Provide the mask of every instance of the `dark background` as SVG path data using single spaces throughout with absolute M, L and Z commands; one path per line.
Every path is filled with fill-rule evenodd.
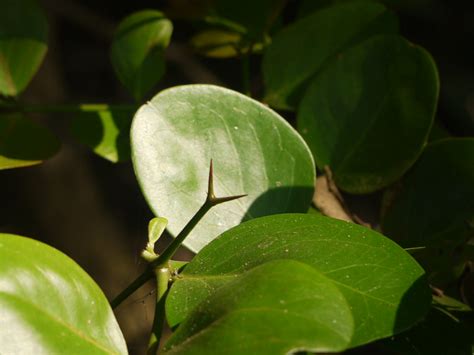
M 136 182 L 130 162 L 113 164 L 95 155 L 87 148 L 76 141 L 69 132 L 69 124 L 74 114 L 60 114 L 35 116 L 52 128 L 62 141 L 62 148 L 56 156 L 39 166 L 4 171 L 0 173 L 1 198 L 0 211 L 0 231 L 33 237 L 54 246 L 73 258 L 97 281 L 109 298 L 113 297 L 137 275 L 141 267 L 138 256 L 146 241 L 148 222 L 152 215 L 143 198 Z M 116 78 L 109 60 L 109 47 L 115 26 L 122 18 L 135 11 L 148 8 L 165 9 L 173 2 L 173 14 L 199 7 L 199 1 L 188 0 L 160 1 L 40 0 L 50 25 L 48 54 L 40 70 L 21 98 L 22 102 L 47 104 L 62 103 L 133 103 L 132 99 Z M 474 1 L 423 0 L 403 1 L 385 1 L 399 15 L 402 34 L 411 41 L 425 47 L 433 56 L 439 68 L 441 83 L 441 92 L 437 118 L 443 128 L 456 135 L 473 135 L 474 128 Z M 223 85 L 237 90 L 241 89 L 240 64 L 236 59 L 220 60 L 198 57 L 187 45 L 187 41 L 200 24 L 175 18 L 172 43 L 167 52 L 167 73 L 153 92 L 175 85 L 200 82 Z M 132 353 L 143 353 L 152 319 L 154 290 L 151 285 L 141 290 L 116 311 Z M 369 220 L 376 220 L 379 195 L 375 194 L 370 197 L 350 197 L 349 202 L 358 214 Z M 253 91 L 258 97 L 262 90 L 258 56 L 254 56 L 251 61 Z M 290 1 L 283 15 L 283 24 L 292 21 L 297 14 L 300 1 Z M 190 257 L 190 253 L 183 250 L 178 257 L 185 259 Z M 291 123 L 294 118 L 288 113 L 282 113 Z M 161 247 L 169 241 L 165 238 L 161 243 Z

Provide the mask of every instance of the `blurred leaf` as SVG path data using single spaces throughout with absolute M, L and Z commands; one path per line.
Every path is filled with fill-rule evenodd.
M 396 192 L 383 216 L 382 227 L 385 233 L 395 239 L 402 245 L 407 247 L 424 245 L 429 246 L 450 243 L 457 245 L 466 241 L 472 234 L 472 227 L 469 223 L 474 222 L 474 138 L 453 138 L 435 142 L 428 145 L 417 163 L 401 182 L 401 188 Z
M 366 0 L 369 1 L 377 1 L 395 10 L 400 11 L 410 12 L 411 16 L 415 11 L 423 10 L 430 6 L 433 6 L 434 0 Z M 336 4 L 346 2 L 353 1 L 355 0 L 302 0 L 298 9 L 298 16 L 303 17 L 307 15 L 324 7 Z
M 250 49 L 254 52 L 261 51 L 263 47 L 262 43 L 253 44 L 251 49 L 249 44 L 246 45 L 242 43 L 242 36 L 235 32 L 215 29 L 213 30 L 207 30 L 199 33 L 192 37 L 191 44 L 196 51 L 201 54 L 209 57 L 218 58 L 229 58 L 238 56 L 243 53 L 247 53 Z
M 210 10 L 210 14 L 206 19 L 207 22 L 214 25 L 221 25 L 226 28 L 242 34 L 252 42 L 261 42 L 265 36 L 271 25 L 276 19 L 282 10 L 287 0 L 261 0 L 257 1 L 251 0 L 242 0 L 238 1 L 232 0 L 215 0 Z
M 200 304 L 181 325 L 165 346 L 165 354 L 209 354 L 213 353 L 238 354 L 287 354 L 297 350 L 302 351 L 332 352 L 344 350 L 349 345 L 353 331 L 353 321 L 350 308 L 343 295 L 333 282 L 306 264 L 289 260 L 275 260 L 256 267 L 236 277 L 228 275 L 230 281 Z
M 463 66 L 458 64 L 455 59 L 447 59 L 451 65 L 444 69 L 442 93 L 440 97 L 440 105 L 445 115 L 445 122 L 451 130 L 459 135 L 466 136 L 474 136 L 474 71 L 471 66 Z
M 473 235 L 474 215 L 474 138 L 453 138 L 437 141 L 428 145 L 417 163 L 409 173 L 405 176 L 397 190 L 391 192 L 392 196 L 386 207 L 382 220 L 382 227 L 385 233 L 396 240 L 402 245 L 407 247 L 423 245 L 428 247 L 423 251 L 417 253 L 417 257 L 433 275 L 436 285 L 442 285 L 458 278 L 463 271 L 467 255 L 463 251 L 466 241 Z
M 329 61 L 345 49 L 377 33 L 398 33 L 398 24 L 396 16 L 379 3 L 355 1 L 336 5 L 323 9 L 292 24 L 276 34 L 264 55 L 263 62 L 263 71 L 266 88 L 266 94 L 265 101 L 276 108 L 285 109 L 294 109 L 299 102 L 310 79 Z
M 113 66 L 119 79 L 138 101 L 157 83 L 164 73 L 165 69 L 164 51 L 169 43 L 173 29 L 172 24 L 161 12 L 152 10 L 144 10 L 133 14 L 127 17 L 119 24 L 114 37 L 111 48 L 111 58 Z
M 429 54 L 423 49 L 412 44 L 398 36 L 377 36 L 349 49 L 330 64 L 314 79 L 305 94 L 298 112 L 298 129 L 308 143 L 320 168 L 329 165 L 333 173 L 336 184 L 343 190 L 353 193 L 369 193 L 384 187 L 400 178 L 416 160 L 427 140 L 436 107 L 439 85 L 436 67 Z
M 147 104 L 141 107 L 134 118 L 131 131 L 132 157 L 136 175 L 145 197 L 155 214 L 169 218 L 168 230 L 176 236 L 202 205 L 207 190 L 208 170 L 211 157 L 214 162 L 215 187 L 217 196 L 249 194 L 244 198 L 214 207 L 186 239 L 184 245 L 196 252 L 219 234 L 245 220 L 264 215 L 288 212 L 307 212 L 314 192 L 315 169 L 312 157 L 305 143 L 295 130 L 280 116 L 260 103 L 234 91 L 210 85 L 189 85 L 172 88 L 159 93 Z
M 433 296 L 433 303 L 435 307 L 438 307 L 443 309 L 449 312 L 469 312 L 473 310 L 467 305 L 459 301 L 454 298 L 444 295 L 442 296 Z
M 440 355 L 472 355 L 474 348 L 474 324 L 473 313 L 461 317 L 461 321 L 457 322 L 447 315 L 435 309 L 432 309 L 425 320 L 420 324 L 409 331 L 401 334 L 391 339 L 384 340 L 379 347 L 380 353 L 384 354 L 417 355 L 421 354 Z
M 84 112 L 72 121 L 72 130 L 75 136 L 82 142 L 93 149 L 96 154 L 114 163 L 130 159 L 130 144 L 129 133 L 134 110 L 123 110 L 105 109 L 94 112 Z
M 34 240 L 14 235 L 0 234 L 0 330 L 0 353 L 5 354 L 101 354 L 105 353 L 126 354 L 127 350 L 123 336 L 106 298 L 94 281 L 71 259 L 53 248 Z
M 353 224 L 317 215 L 299 214 L 287 214 L 259 218 L 240 225 L 226 232 L 206 246 L 186 267 L 174 283 L 167 298 L 166 307 L 167 318 L 171 327 L 181 323 L 204 300 L 213 295 L 215 291 L 232 281 L 235 275 L 242 273 L 268 261 L 280 259 L 292 259 L 312 266 L 334 282 L 342 292 L 350 305 L 353 315 L 355 328 L 351 346 L 355 346 L 397 333 L 410 327 L 425 315 L 431 303 L 431 293 L 425 280 L 423 270 L 410 255 L 389 239 L 369 229 Z M 291 279 L 287 287 L 292 288 Z
M 35 0 L 5 0 L 1 2 L 0 21 L 0 95 L 11 96 L 15 96 L 24 90 L 38 69 L 47 51 L 47 21 Z
M 60 144 L 56 137 L 46 128 L 25 117 L 20 114 L 4 114 L 0 116 L 0 170 L 35 165 L 52 156 L 58 151 Z

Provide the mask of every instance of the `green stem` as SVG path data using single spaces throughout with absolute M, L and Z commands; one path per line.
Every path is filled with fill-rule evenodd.
M 192 230 L 199 222 L 204 216 L 214 205 L 209 202 L 207 199 L 206 201 L 186 225 L 183 229 L 176 237 L 172 242 L 164 251 L 161 255 L 150 264 L 154 267 L 159 267 L 167 263 L 173 256 L 179 247 Z
M 165 315 L 165 305 L 166 295 L 168 291 L 171 274 L 169 267 L 155 269 L 156 280 L 157 284 L 157 300 L 155 308 L 153 324 L 147 354 L 150 355 L 156 355 L 159 348 L 164 323 Z
M 43 105 L 25 104 L 5 102 L 0 102 L 0 110 L 4 109 L 8 111 L 15 112 L 45 113 L 86 112 L 98 112 L 112 110 L 133 110 L 137 109 L 137 105 L 120 105 L 98 104 L 72 104 L 50 105 Z
M 115 308 L 119 305 L 134 292 L 147 282 L 147 281 L 153 277 L 153 270 L 149 267 L 139 276 L 130 284 L 117 296 L 110 302 L 112 308 Z
M 239 195 L 223 197 L 216 197 L 214 193 L 213 178 L 213 170 L 212 159 L 211 161 L 209 175 L 207 199 L 201 207 L 172 242 L 159 257 L 149 264 L 149 267 L 128 286 L 114 299 L 110 302 L 112 308 L 116 308 L 124 300 L 150 279 L 153 275 L 153 270 L 157 268 L 168 268 L 168 263 L 184 240 L 198 223 L 211 208 L 219 204 L 246 196 L 247 195 Z
M 113 300 L 111 302 L 112 308 L 116 308 L 124 300 L 139 288 L 150 279 L 153 277 L 153 269 L 163 267 L 170 259 L 190 232 L 210 209 L 213 205 L 209 205 L 207 200 L 203 205 L 172 242 L 159 257 L 149 264 L 147 269 L 139 276 Z

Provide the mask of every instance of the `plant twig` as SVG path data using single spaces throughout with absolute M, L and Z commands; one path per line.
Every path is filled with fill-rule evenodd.
M 205 202 L 183 229 L 159 257 L 150 263 L 147 269 L 119 294 L 116 298 L 111 301 L 112 308 L 116 308 L 124 300 L 139 288 L 153 276 L 153 271 L 155 268 L 168 267 L 168 263 L 184 240 L 209 210 L 216 205 L 237 199 L 247 195 L 240 195 L 221 197 L 216 197 L 214 192 L 213 175 L 213 164 L 211 159 L 210 165 L 207 197 Z
M 155 270 L 156 279 L 157 285 L 157 303 L 156 301 L 154 316 L 152 330 L 148 347 L 147 354 L 152 355 L 156 355 L 159 348 L 163 327 L 165 316 L 165 306 L 166 294 L 168 293 L 171 274 L 169 268 L 160 268 Z

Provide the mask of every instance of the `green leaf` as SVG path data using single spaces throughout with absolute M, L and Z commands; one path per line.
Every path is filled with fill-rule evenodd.
M 130 159 L 130 144 L 129 133 L 134 111 L 130 110 L 112 109 L 105 107 L 104 110 L 100 110 L 95 112 L 86 112 L 82 113 L 72 121 L 72 132 L 79 140 L 91 148 L 98 155 L 114 163 Z
M 418 258 L 429 257 L 433 268 L 458 247 L 462 246 L 472 235 L 474 224 L 474 138 L 454 138 L 437 141 L 427 146 L 419 160 L 413 168 L 404 178 L 398 186 L 387 194 L 386 201 L 387 206 L 382 219 L 382 228 L 387 235 L 393 238 L 402 245 L 407 247 L 418 246 L 427 246 L 426 250 L 416 254 Z M 445 252 L 440 254 L 438 247 Z
M 434 306 L 447 312 L 469 312 L 473 310 L 470 307 L 464 303 L 461 302 L 454 298 L 445 295 L 439 296 L 437 296 L 433 295 L 433 304 Z
M 220 25 L 225 28 L 244 35 L 246 39 L 252 42 L 261 42 L 272 25 L 284 7 L 286 0 L 261 0 L 257 1 L 251 0 L 242 0 L 238 1 L 232 0 L 215 0 L 209 14 L 206 18 L 207 22 L 214 25 Z
M 159 256 L 155 252 L 154 248 L 156 243 L 165 230 L 168 223 L 168 219 L 161 217 L 156 217 L 149 221 L 148 230 L 148 242 L 145 249 L 142 251 L 141 255 L 146 261 L 151 262 L 155 260 Z
M 47 21 L 41 10 L 35 0 L 9 0 L 2 1 L 0 15 L 0 95 L 11 96 L 15 96 L 24 90 L 38 69 L 47 51 Z
M 174 283 L 167 299 L 166 308 L 167 318 L 170 326 L 175 326 L 184 320 L 200 302 L 231 281 L 232 277 L 269 261 L 279 259 L 291 259 L 307 264 L 320 272 L 333 281 L 340 289 L 349 303 L 353 315 L 355 328 L 351 346 L 356 346 L 403 331 L 411 326 L 423 317 L 429 308 L 431 300 L 431 293 L 426 283 L 423 270 L 410 255 L 389 239 L 369 229 L 354 224 L 317 215 L 288 214 L 263 217 L 244 223 L 223 234 L 208 245 L 188 264 Z M 287 284 L 291 288 L 291 280 Z
M 263 72 L 266 89 L 265 101 L 276 108 L 285 109 L 294 109 L 299 102 L 310 79 L 328 62 L 343 50 L 377 33 L 398 33 L 397 17 L 382 5 L 374 2 L 367 2 L 355 1 L 331 6 L 308 16 L 294 23 L 281 31 L 274 37 L 263 58 Z
M 275 260 L 256 267 L 238 276 L 226 275 L 230 281 L 200 304 L 189 316 L 177 330 L 165 346 L 165 354 L 209 354 L 214 353 L 239 354 L 287 354 L 296 351 L 334 352 L 343 350 L 348 347 L 353 331 L 353 321 L 350 308 L 343 295 L 332 281 L 306 264 L 289 260 Z
M 155 214 L 169 218 L 168 230 L 174 235 L 178 233 L 202 205 L 206 196 L 209 164 L 210 160 L 214 161 L 215 191 L 217 196 L 247 194 L 244 198 L 213 207 L 186 239 L 184 245 L 196 252 L 219 234 L 245 220 L 265 215 L 287 212 L 307 212 L 313 195 L 315 175 L 313 159 L 305 143 L 295 130 L 276 113 L 258 102 L 231 90 L 209 85 L 189 85 L 166 90 L 157 95 L 137 112 L 131 128 L 132 158 L 136 174 L 144 195 Z
M 113 66 L 119 79 L 138 101 L 157 83 L 164 73 L 165 69 L 164 52 L 169 43 L 173 29 L 172 24 L 161 12 L 153 10 L 144 10 L 133 14 L 124 19 L 119 25 L 114 37 L 111 48 L 111 58 Z
M 27 353 L 44 354 L 113 354 L 127 354 L 127 349 L 123 336 L 105 296 L 92 279 L 71 259 L 52 247 L 31 239 L 7 234 L 0 234 L 0 353 L 5 354 Z
M 298 116 L 298 129 L 308 143 L 315 157 L 316 163 L 320 168 L 329 165 L 333 173 L 335 181 L 340 188 L 351 193 L 369 193 L 388 185 L 401 177 L 417 159 L 427 140 L 436 107 L 439 85 L 435 64 L 427 52 L 398 36 L 376 36 L 346 51 L 326 68 L 313 80 L 300 105 Z
M 237 57 L 244 53 L 261 51 L 263 47 L 263 43 L 249 44 L 244 41 L 241 34 L 233 32 L 217 29 L 213 29 L 211 30 L 206 30 L 199 33 L 192 37 L 191 44 L 196 51 L 205 56 L 215 58 L 228 58 Z
M 39 163 L 55 154 L 59 148 L 59 142 L 55 136 L 46 128 L 25 117 L 20 114 L 4 114 L 0 116 L 0 170 L 34 165 Z

